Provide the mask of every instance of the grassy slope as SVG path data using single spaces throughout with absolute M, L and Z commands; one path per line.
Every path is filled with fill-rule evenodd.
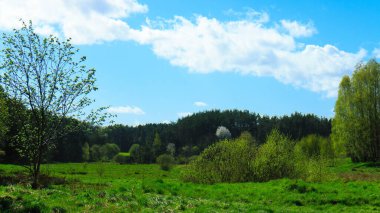
M 72 182 L 62 185 L 54 185 L 48 188 L 35 191 L 22 185 L 0 186 L 0 197 L 10 196 L 15 199 L 21 199 L 37 205 L 41 203 L 46 204 L 48 213 L 54 207 L 62 207 L 69 212 L 132 212 L 141 211 L 148 212 L 177 211 L 200 212 L 219 212 L 223 211 L 234 212 L 316 212 L 320 211 L 329 212 L 336 212 L 340 211 L 347 212 L 380 212 L 380 167 L 372 166 L 365 164 L 353 164 L 346 160 L 338 163 L 339 166 L 329 169 L 336 177 L 331 180 L 320 183 L 311 183 L 298 180 L 281 179 L 263 183 L 244 183 L 204 185 L 183 182 L 178 179 L 183 166 L 177 166 L 171 172 L 161 171 L 157 165 L 126 165 L 94 163 L 86 164 L 58 164 L 44 165 L 44 172 L 52 175 L 66 178 Z M 0 171 L 8 174 L 23 168 L 11 165 L 0 165 Z

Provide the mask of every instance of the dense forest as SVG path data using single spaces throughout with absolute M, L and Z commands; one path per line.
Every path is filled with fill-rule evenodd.
M 316 134 L 325 137 L 330 136 L 331 126 L 331 119 L 323 118 L 310 114 L 293 113 L 289 116 L 264 116 L 247 111 L 231 110 L 222 111 L 218 110 L 213 110 L 198 113 L 180 119 L 176 122 L 169 124 L 147 124 L 134 127 L 120 124 L 103 127 L 99 126 L 94 126 L 74 119 L 66 120 L 67 126 L 71 126 L 74 130 L 64 136 L 59 138 L 56 144 L 56 149 L 52 152 L 47 160 L 53 162 L 81 162 L 83 153 L 82 148 L 86 142 L 91 147 L 94 145 L 101 145 L 109 143 L 113 144 L 117 144 L 122 152 L 128 152 L 133 144 L 139 144 L 144 151 L 143 162 L 150 163 L 155 161 L 154 155 L 152 154 L 154 145 L 155 137 L 159 137 L 161 152 L 170 143 L 175 144 L 175 151 L 176 155 L 194 155 L 198 154 L 207 147 L 217 141 L 215 133 L 218 126 L 224 126 L 229 129 L 233 138 L 237 137 L 243 132 L 248 131 L 256 140 L 258 144 L 262 144 L 272 129 L 277 129 L 282 133 L 294 140 L 298 140 L 310 134 Z M 8 99 L 8 109 L 10 116 L 14 119 L 9 124 L 9 130 L 3 140 L 1 149 L 6 153 L 2 160 L 9 163 L 15 163 L 20 162 L 20 157 L 10 141 L 16 135 L 22 123 L 22 119 L 14 110 L 18 108 L 17 112 L 21 109 L 26 110 L 23 106 Z

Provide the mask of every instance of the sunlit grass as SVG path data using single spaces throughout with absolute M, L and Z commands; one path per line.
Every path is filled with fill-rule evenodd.
M 3 198 L 8 196 L 25 205 L 40 206 L 43 211 L 50 212 L 54 208 L 62 208 L 69 212 L 136 212 L 140 211 L 155 212 L 169 211 L 206 212 L 253 212 L 257 211 L 266 212 L 359 212 L 373 212 L 380 211 L 380 179 L 348 179 L 343 175 L 354 175 L 365 174 L 378 176 L 380 172 L 378 167 L 365 164 L 354 164 L 347 160 L 340 160 L 335 167 L 329 167 L 330 172 L 336 178 L 318 183 L 307 182 L 300 180 L 283 179 L 260 183 L 236 183 L 232 184 L 224 183 L 208 185 L 183 182 L 180 177 L 184 166 L 177 166 L 170 171 L 161 171 L 158 165 L 123 165 L 111 163 L 72 163 L 43 165 L 42 172 L 53 176 L 65 178 L 67 182 L 62 185 L 55 185 L 39 190 L 33 190 L 27 185 L 14 185 L 0 186 L 0 197 Z M 10 174 L 24 169 L 22 167 L 11 165 L 0 165 L 0 170 L 3 174 Z

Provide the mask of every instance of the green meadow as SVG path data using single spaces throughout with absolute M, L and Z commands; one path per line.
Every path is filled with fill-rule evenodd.
M 13 165 L 1 165 L 0 170 L 2 178 L 0 189 L 0 206 L 3 212 L 341 212 L 380 212 L 380 165 L 367 163 L 353 163 L 348 159 L 342 159 L 333 167 L 329 167 L 326 173 L 327 178 L 321 182 L 307 182 L 300 180 L 280 179 L 267 182 L 229 183 L 221 183 L 209 185 L 184 182 L 181 179 L 181 173 L 187 166 L 179 165 L 168 171 L 161 170 L 158 165 L 125 164 L 105 163 L 79 163 L 49 164 L 43 165 L 43 177 L 50 177 L 49 180 L 40 179 L 44 187 L 39 190 L 32 190 L 26 180 L 24 184 L 22 179 L 27 177 L 24 168 Z

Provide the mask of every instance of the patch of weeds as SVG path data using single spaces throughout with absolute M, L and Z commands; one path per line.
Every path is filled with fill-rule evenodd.
M 3 196 L 5 197 L 0 197 L 0 209 L 1 211 L 8 210 L 10 209 L 13 204 L 13 203 L 15 199 L 16 198 L 14 198 L 10 196 Z
M 52 208 L 51 212 L 54 213 L 66 213 L 67 211 L 65 208 L 57 206 L 56 206 Z
M 119 188 L 119 192 L 126 192 L 127 190 L 128 189 L 123 186 L 122 186 L 120 187 Z
M 293 204 L 297 206 L 303 206 L 304 204 L 299 200 L 295 200 L 291 202 L 293 203 Z
M 301 183 L 296 183 L 298 182 L 294 183 L 293 183 L 287 186 L 286 189 L 289 191 L 295 191 L 302 194 L 305 193 L 313 192 L 317 192 L 317 190 L 313 187 L 311 187 Z

